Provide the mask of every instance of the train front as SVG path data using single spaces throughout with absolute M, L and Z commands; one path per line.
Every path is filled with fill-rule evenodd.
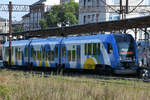
M 117 46 L 118 57 L 116 58 L 118 58 L 117 61 L 117 70 L 115 70 L 115 73 L 120 74 L 136 74 L 138 67 L 138 63 L 137 50 L 135 41 L 131 35 L 127 34 L 122 34 L 120 35 L 115 35 L 115 38 Z

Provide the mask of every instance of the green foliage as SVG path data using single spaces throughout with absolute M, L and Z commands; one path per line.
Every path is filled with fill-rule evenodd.
M 46 29 L 47 27 L 46 20 L 42 19 L 40 21 L 40 25 L 41 29 Z
M 19 26 L 13 27 L 13 32 L 21 32 L 23 28 L 22 25 L 17 25 Z
M 48 27 L 52 27 L 63 26 L 68 26 L 73 25 L 78 23 L 78 14 L 79 16 L 78 12 L 79 13 L 78 11 L 79 7 L 78 3 L 76 3 L 71 0 L 70 2 L 63 5 L 56 5 L 52 7 L 50 12 L 46 15 L 46 20 Z
M 1 85 L 0 83 L 0 98 L 9 100 L 9 96 L 8 93 L 9 95 L 8 91 L 9 93 L 8 87 L 7 89 L 5 85 Z

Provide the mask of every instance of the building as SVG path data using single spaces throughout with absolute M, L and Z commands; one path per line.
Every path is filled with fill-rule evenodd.
M 22 18 L 23 22 L 23 29 L 24 31 L 31 30 L 35 30 L 40 29 L 40 20 L 45 18 L 44 17 L 45 12 L 48 12 L 51 8 L 51 7 L 55 5 L 59 5 L 60 4 L 60 0 L 38 0 L 40 1 L 36 2 L 30 6 L 30 11 L 26 16 L 25 14 Z
M 120 0 L 80 0 L 79 3 L 79 24 L 84 24 L 96 22 L 108 21 L 113 20 L 117 20 L 121 19 L 121 16 L 117 13 L 111 13 L 107 11 L 108 8 L 112 10 L 112 9 L 107 6 L 109 5 L 114 6 L 118 6 L 118 8 L 116 7 L 112 8 L 117 11 L 121 8 L 119 7 L 120 3 Z M 126 18 L 138 17 L 142 16 L 149 15 L 150 11 L 149 13 L 131 13 L 126 15 Z M 137 6 L 141 1 L 142 0 L 129 0 L 129 6 Z M 150 5 L 150 0 L 144 0 L 141 5 Z M 149 11 L 150 7 L 144 7 L 146 8 L 141 8 L 148 11 Z M 126 0 L 123 0 L 123 6 L 125 6 Z
M 113 20 L 117 20 L 122 19 L 122 15 L 121 17 L 119 13 L 111 13 L 111 11 L 109 13 L 108 9 L 109 7 L 109 10 L 116 10 L 116 11 L 120 10 L 120 0 L 79 0 L 79 24 L 85 24 L 97 22 L 109 21 Z M 127 18 L 139 17 L 148 15 L 150 14 L 149 8 L 150 10 L 150 7 L 145 7 L 145 8 L 143 7 L 142 9 L 149 11 L 149 12 L 145 13 L 130 13 L 126 15 L 126 19 Z M 129 6 L 137 6 L 141 1 L 142 0 L 129 0 Z M 139 5 L 150 5 L 150 0 L 145 0 Z M 126 1 L 127 0 L 122 0 L 123 7 L 124 5 L 125 7 Z M 142 38 L 145 36 L 141 36 L 142 32 L 138 37 L 142 37 Z M 137 8 L 136 11 L 141 10 L 140 8 Z M 119 7 L 114 7 L 114 9 L 113 6 L 117 6 Z M 131 8 L 133 9 L 136 7 Z M 113 9 L 111 9 L 112 6 Z M 108 6 L 109 5 L 111 6 Z
M 30 24 L 29 26 L 30 20 L 29 22 L 30 18 L 30 13 L 27 14 L 22 17 L 22 21 L 23 31 L 28 31 L 30 28 Z
M 0 18 L 0 33 L 8 33 L 9 29 L 9 20 L 5 19 L 1 17 Z
M 60 0 L 60 4 L 64 4 L 70 2 L 71 0 Z M 79 2 L 79 0 L 73 0 L 75 2 Z

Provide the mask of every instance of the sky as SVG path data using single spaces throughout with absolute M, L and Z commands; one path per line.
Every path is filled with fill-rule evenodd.
M 14 4 L 19 4 L 22 5 L 20 4 L 25 5 L 30 5 L 38 1 L 38 0 L 0 0 L 0 4 L 9 4 L 9 1 L 11 1 L 13 5 Z M 15 20 L 20 21 L 22 16 L 26 14 L 28 12 L 24 13 L 26 12 L 13 12 L 12 15 L 12 19 Z M 2 17 L 8 19 L 9 17 L 8 12 L 4 12 L 0 11 L 0 17 Z

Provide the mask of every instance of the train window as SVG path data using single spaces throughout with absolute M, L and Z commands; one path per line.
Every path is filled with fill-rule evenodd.
M 31 49 L 31 57 L 33 57 L 33 46 Z
M 41 59 L 40 58 L 40 51 L 37 51 L 37 60 Z
M 45 54 L 45 58 L 43 59 L 47 60 L 48 56 L 48 52 L 46 50 L 44 56 Z
M 38 59 L 36 57 L 37 51 L 35 50 L 34 54 L 33 52 L 34 60 Z
M 92 44 L 90 43 L 88 43 L 88 55 L 91 55 L 92 53 Z
M 107 49 L 109 54 L 111 54 L 113 50 L 112 47 L 113 46 L 109 43 L 107 43 L 108 49 Z
M 51 51 L 51 55 L 52 53 L 51 57 L 51 61 L 54 61 L 54 56 L 55 58 L 54 51 Z
M 77 48 L 77 59 L 80 60 L 80 48 Z
M 102 44 L 98 43 L 98 52 L 97 50 L 98 54 L 99 55 L 100 55 L 100 51 L 101 45 Z
M 15 58 L 17 61 L 18 57 L 17 56 L 18 50 L 19 49 L 15 48 Z
M 58 58 L 58 47 L 56 47 L 55 50 L 55 57 Z
M 97 43 L 93 43 L 93 55 L 97 55 L 96 54 Z
M 25 48 L 25 57 L 29 56 L 28 55 L 28 48 Z
M 71 50 L 68 50 L 68 61 L 71 61 Z
M 85 51 L 85 55 L 87 55 L 87 46 L 89 45 L 85 44 L 84 47 Z
M 66 51 L 64 46 L 62 49 L 62 57 L 65 58 L 65 55 Z
M 43 59 L 42 58 L 42 51 L 40 49 L 39 56 L 39 60 Z
M 48 55 L 48 59 L 50 62 L 51 58 L 51 51 L 49 49 L 47 55 Z
M 75 61 L 75 50 L 72 50 L 72 61 Z

